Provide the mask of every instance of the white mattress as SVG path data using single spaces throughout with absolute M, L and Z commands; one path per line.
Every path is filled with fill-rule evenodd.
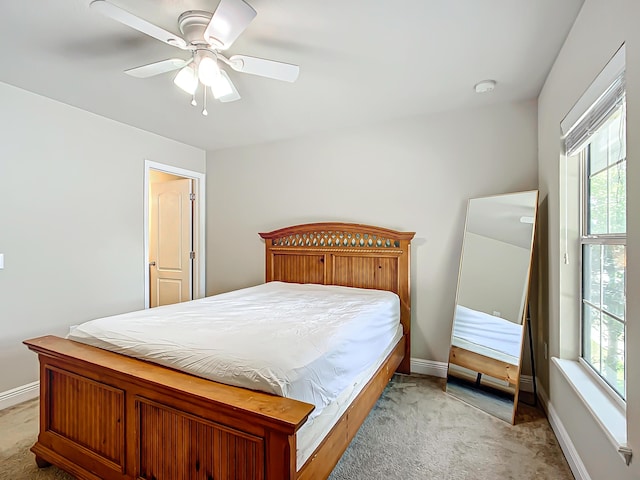
M 522 346 L 522 325 L 516 324 L 507 320 L 465 307 L 457 304 L 454 324 L 453 345 L 457 346 L 476 353 L 512 364 L 518 365 Z
M 402 325 L 398 325 L 396 334 L 388 346 L 374 363 L 354 380 L 353 384 L 346 388 L 335 400 L 325 407 L 319 415 L 308 420 L 298 431 L 296 436 L 297 446 L 297 471 L 301 468 L 329 432 L 362 390 L 397 344 L 403 334 Z
M 69 339 L 160 364 L 223 383 L 267 392 L 312 403 L 316 408 L 309 418 L 315 417 L 347 388 L 351 388 L 358 377 L 375 363 L 396 336 L 399 323 L 399 298 L 391 292 L 344 287 L 271 282 L 265 284 L 193 301 L 93 320 L 72 328 Z

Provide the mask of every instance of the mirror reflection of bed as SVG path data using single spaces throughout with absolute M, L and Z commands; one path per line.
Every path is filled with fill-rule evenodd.
M 519 392 L 523 342 L 526 325 L 527 299 L 538 194 L 535 190 L 469 200 L 463 243 L 453 324 L 446 391 L 461 400 L 510 423 L 514 424 Z

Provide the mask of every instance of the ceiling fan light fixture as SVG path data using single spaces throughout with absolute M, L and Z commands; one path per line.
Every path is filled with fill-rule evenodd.
M 234 55 L 228 58 L 220 52 L 230 47 L 256 16 L 256 11 L 244 0 L 220 0 L 214 12 L 191 10 L 183 12 L 178 19 L 178 26 L 183 38 L 130 13 L 107 0 L 87 0 L 93 10 L 131 28 L 170 45 L 191 52 L 191 59 L 172 58 L 129 69 L 124 72 L 136 78 L 146 78 L 174 71 L 179 72 L 173 77 L 174 84 L 192 97 L 191 105 L 197 106 L 195 96 L 201 82 L 203 86 L 204 113 L 206 116 L 206 87 L 211 88 L 211 94 L 221 102 L 233 102 L 241 98 L 236 88 L 225 70 L 221 69 L 219 65 L 227 65 L 235 71 L 282 81 L 293 82 L 299 77 L 299 66 L 282 62 L 244 55 Z
M 187 93 L 193 95 L 197 89 L 198 83 L 198 77 L 193 66 L 191 65 L 187 65 L 180 70 L 174 79 L 174 84 Z
M 213 95 L 215 99 L 219 99 L 233 93 L 233 89 L 228 81 L 224 76 L 220 75 L 214 82 L 211 86 L 211 90 Z
M 211 86 L 211 90 L 214 97 L 217 100 L 224 103 L 238 100 L 241 98 L 237 90 L 228 75 L 224 70 L 220 70 L 220 75 L 216 82 Z
M 217 80 L 220 76 L 220 70 L 215 59 L 210 56 L 203 56 L 200 60 L 198 67 L 198 77 L 201 83 L 202 83 L 206 86 L 212 86 Z

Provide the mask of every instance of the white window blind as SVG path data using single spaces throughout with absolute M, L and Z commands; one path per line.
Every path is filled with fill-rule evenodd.
M 610 114 L 624 102 L 625 88 L 625 78 L 624 74 L 625 62 L 625 49 L 624 44 L 617 52 L 561 123 L 561 127 L 567 155 L 568 157 L 582 148 L 592 135 L 608 118 Z

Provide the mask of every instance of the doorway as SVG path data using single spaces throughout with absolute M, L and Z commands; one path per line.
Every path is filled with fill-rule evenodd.
M 205 275 L 204 234 L 205 230 L 204 193 L 205 174 L 145 160 L 144 200 L 145 228 L 144 256 L 145 262 L 145 308 L 181 302 L 204 297 L 205 293 Z

